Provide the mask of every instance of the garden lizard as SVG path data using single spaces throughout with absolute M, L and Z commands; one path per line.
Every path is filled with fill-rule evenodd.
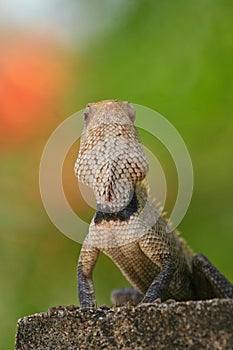
M 161 213 L 152 202 L 148 194 L 148 189 L 145 183 L 145 177 L 148 171 L 148 163 L 143 151 L 139 136 L 134 123 L 135 111 L 130 103 L 113 100 L 108 100 L 100 102 L 88 104 L 84 112 L 84 128 L 81 138 L 79 154 L 75 166 L 75 174 L 82 183 L 91 187 L 94 193 L 97 205 L 95 215 L 90 224 L 89 230 L 81 249 L 78 265 L 78 290 L 81 307 L 91 307 L 96 305 L 92 274 L 100 251 L 111 258 L 134 288 L 114 291 L 112 295 L 113 304 L 118 305 L 127 301 L 144 303 L 153 302 L 157 299 L 164 301 L 168 299 L 181 300 L 220 298 L 233 298 L 233 286 L 209 261 L 206 257 L 200 254 L 194 255 L 181 238 L 176 230 L 170 232 L 166 231 L 167 223 Z

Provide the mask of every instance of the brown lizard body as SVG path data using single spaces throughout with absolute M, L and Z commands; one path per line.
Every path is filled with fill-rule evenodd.
M 79 297 L 81 306 L 96 306 L 92 277 L 92 273 L 100 251 L 110 257 L 136 290 L 117 291 L 113 293 L 113 304 L 120 304 L 128 300 L 132 301 L 152 302 L 159 298 L 163 300 L 171 299 L 179 300 L 202 299 L 217 297 L 233 297 L 233 285 L 202 255 L 194 255 L 185 244 L 176 231 L 170 232 L 166 230 L 167 223 L 162 217 L 160 212 L 152 203 L 148 195 L 144 179 L 148 170 L 148 164 L 142 149 L 139 137 L 134 124 L 135 112 L 132 106 L 127 102 L 121 102 L 114 100 L 110 100 L 88 105 L 84 113 L 85 127 L 82 135 L 79 154 L 75 166 L 75 172 L 79 180 L 92 188 L 96 197 L 97 207 L 96 214 L 90 225 L 88 234 L 83 244 L 79 259 L 78 272 Z

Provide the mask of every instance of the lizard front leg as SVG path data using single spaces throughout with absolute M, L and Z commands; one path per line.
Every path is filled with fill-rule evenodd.
M 156 276 L 154 280 L 149 287 L 144 297 L 141 302 L 144 303 L 149 303 L 154 301 L 157 299 L 165 300 L 165 294 L 168 289 L 170 283 L 172 278 L 173 271 L 174 271 L 172 263 L 170 259 L 170 257 L 163 262 L 163 267 L 162 265 L 161 271 L 158 276 Z
M 92 275 L 93 270 L 99 255 L 99 251 L 96 249 L 83 246 L 80 253 L 78 264 L 78 291 L 80 303 L 81 308 L 82 307 L 95 307 L 96 303 Z
M 141 249 L 145 255 L 158 266 L 160 267 L 160 272 L 155 278 L 149 287 L 144 297 L 141 302 L 146 303 L 152 302 L 159 298 L 163 301 L 165 298 L 165 294 L 170 284 L 174 270 L 174 266 L 173 265 L 172 260 L 168 251 L 166 251 L 166 247 L 158 250 L 156 239 L 151 237 L 143 237 L 139 243 Z

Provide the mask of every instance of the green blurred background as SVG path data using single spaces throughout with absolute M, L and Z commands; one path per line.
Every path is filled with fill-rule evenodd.
M 13 349 L 17 318 L 45 310 L 54 305 L 77 304 L 76 285 L 76 266 L 80 245 L 70 240 L 59 232 L 50 221 L 41 202 L 38 180 L 40 158 L 45 144 L 55 127 L 70 115 L 84 107 L 86 103 L 106 99 L 128 100 L 155 109 L 172 122 L 184 139 L 190 152 L 194 167 L 195 183 L 192 201 L 188 211 L 179 228 L 182 234 L 194 251 L 205 253 L 210 259 L 229 279 L 233 280 L 232 256 L 233 242 L 233 220 L 232 195 L 233 161 L 232 157 L 233 139 L 232 97 L 233 89 L 233 2 L 224 0 L 130 1 L 105 0 L 95 1 L 36 0 L 4 1 L 0 5 L 0 154 L 1 160 L 0 183 L 0 265 L 1 277 L 0 300 L 0 349 Z M 106 257 L 101 256 L 95 269 L 94 278 L 98 304 L 109 303 L 110 289 L 128 285 L 115 266 Z M 84 216 L 87 211 L 86 206 L 81 206 L 73 171 L 73 165 L 77 152 L 77 144 L 70 151 L 64 166 L 63 177 L 65 191 L 73 208 Z M 164 159 L 164 170 L 170 182 L 167 209 L 171 208 L 176 194 L 176 174 L 170 161 Z M 164 151 L 160 150 L 160 158 L 168 158 Z

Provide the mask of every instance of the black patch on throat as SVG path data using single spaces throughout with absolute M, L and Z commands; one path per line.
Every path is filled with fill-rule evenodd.
M 94 218 L 94 222 L 95 224 L 99 224 L 103 221 L 101 220 L 111 221 L 109 220 L 116 221 L 125 221 L 129 220 L 133 213 L 137 212 L 138 208 L 138 200 L 136 195 L 134 191 L 134 193 L 133 196 L 130 202 L 125 208 L 118 212 L 108 213 L 110 212 L 104 212 L 97 210 Z

